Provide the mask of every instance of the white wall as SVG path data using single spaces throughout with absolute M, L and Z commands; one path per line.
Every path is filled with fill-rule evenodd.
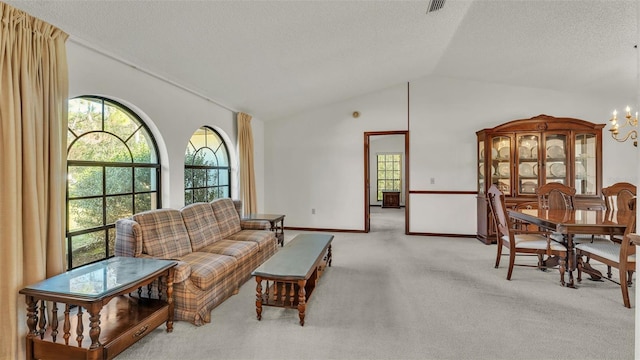
M 407 108 L 406 83 L 365 96 L 347 100 L 276 121 L 265 123 L 265 206 L 267 212 L 286 214 L 285 226 L 358 230 L 363 229 L 364 215 L 364 131 L 407 130 Z M 361 112 L 358 118 L 351 117 L 354 111 Z M 316 215 L 311 215 L 311 209 L 316 209 Z
M 235 113 L 221 106 L 197 96 L 74 42 L 68 40 L 67 45 L 70 97 L 85 95 L 98 95 L 116 100 L 128 106 L 140 116 L 151 129 L 160 149 L 162 168 L 162 187 L 163 207 L 179 208 L 184 205 L 184 155 L 188 141 L 193 133 L 199 128 L 206 125 L 216 129 L 224 138 L 230 151 L 232 168 L 232 198 L 238 198 L 238 189 L 237 130 Z M 264 208 L 264 184 L 263 180 L 264 162 L 264 124 L 258 119 L 252 119 L 252 125 L 254 138 L 255 168 L 259 210 Z
M 269 190 L 265 196 L 267 210 L 287 214 L 287 226 L 364 230 L 363 133 L 371 130 L 407 130 L 407 83 L 394 87 L 322 107 L 266 124 L 265 135 L 265 188 Z M 426 77 L 410 83 L 410 150 L 409 154 L 410 176 L 410 191 L 476 191 L 475 131 L 512 120 L 544 114 L 560 117 L 574 117 L 597 123 L 606 123 L 613 108 L 633 104 L 633 94 L 613 94 L 607 99 L 587 95 L 435 77 Z M 476 232 L 476 195 L 410 194 L 410 232 L 472 234 Z M 631 143 L 618 143 L 611 139 L 607 127 L 603 132 L 603 187 L 618 181 L 637 182 L 637 164 L 629 158 L 634 149 Z M 350 116 L 353 111 L 359 111 L 362 115 L 356 119 Z M 311 208 L 316 208 L 316 215 L 311 214 Z

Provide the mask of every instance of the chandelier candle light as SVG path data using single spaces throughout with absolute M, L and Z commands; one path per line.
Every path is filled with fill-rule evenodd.
M 613 116 L 610 120 L 611 124 L 611 128 L 609 130 L 616 141 L 620 142 L 624 142 L 630 138 L 633 140 L 633 144 L 637 147 L 637 139 L 638 135 L 637 131 L 638 117 L 638 112 L 635 113 L 635 117 L 632 117 L 631 110 L 629 106 L 627 106 L 624 124 L 619 125 L 617 119 L 617 110 L 613 110 Z M 627 134 L 623 136 L 619 136 L 619 129 L 623 129 L 627 127 L 627 126 L 632 127 Z

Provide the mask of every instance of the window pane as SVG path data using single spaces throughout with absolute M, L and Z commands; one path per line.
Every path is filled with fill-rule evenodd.
M 225 170 L 219 170 L 219 175 L 218 184 L 221 185 L 229 185 L 230 183 L 229 177 L 229 173 L 227 169 L 223 169 Z
M 135 168 L 135 176 L 136 174 L 135 183 L 135 192 L 157 191 L 156 169 L 150 168 Z
M 208 170 L 202 169 L 193 169 L 193 186 L 194 188 L 199 187 L 204 187 L 205 185 L 206 171 Z
M 218 162 L 218 166 L 230 167 L 229 166 L 229 160 L 228 162 L 229 157 L 225 146 L 223 145 L 221 146 L 220 146 L 216 152 Z
M 154 192 L 152 193 L 140 194 L 135 195 L 135 212 L 137 213 L 150 210 L 158 208 L 155 200 L 158 194 Z
M 106 222 L 108 224 L 112 224 L 119 219 L 128 217 L 133 215 L 133 210 L 132 195 L 124 195 L 122 196 L 114 196 L 106 198 L 106 213 L 107 217 Z
M 67 180 L 69 195 L 70 198 L 85 196 L 101 195 L 103 190 L 102 185 L 103 178 L 102 175 L 102 167 L 74 166 L 69 166 L 68 171 L 68 180 Z
M 69 231 L 74 231 L 91 228 L 103 225 L 103 215 L 102 198 L 96 198 L 94 199 L 89 199 L 69 200 L 68 204 L 69 208 Z
M 154 147 L 149 134 L 146 129 L 142 128 L 137 131 L 128 141 L 127 144 L 131 150 L 133 155 L 133 162 L 138 163 L 157 163 L 157 158 L 154 151 L 152 150 Z
M 116 233 L 115 228 L 111 228 L 109 229 L 108 230 L 108 244 L 109 250 L 108 257 L 115 256 L 115 243 Z
M 214 186 L 218 185 L 218 178 L 219 170 L 215 169 L 210 169 L 212 170 L 208 170 L 207 175 L 207 186 Z
M 102 230 L 72 237 L 71 241 L 72 247 L 72 259 L 73 267 L 77 267 L 88 263 L 102 259 L 106 257 L 105 238 L 105 232 Z
M 132 192 L 132 182 L 131 177 L 133 168 L 111 167 L 105 167 L 106 189 L 106 194 L 115 194 L 128 193 Z
M 140 125 L 126 113 L 114 106 L 109 104 L 105 104 L 105 118 L 104 131 L 109 132 L 124 140 L 130 137 L 137 129 Z
M 229 188 L 228 186 L 224 186 L 219 188 L 219 192 L 217 197 L 220 198 L 228 198 L 230 197 Z
M 185 190 L 185 205 L 188 205 L 193 203 L 193 190 Z
M 93 100 L 83 99 L 71 99 L 68 104 L 68 128 L 72 130 L 78 136 L 90 131 L 102 131 L 102 102 Z
M 217 166 L 218 164 L 217 159 L 215 155 L 211 149 L 207 148 L 203 148 L 199 151 L 202 153 L 204 163 L 203 164 L 203 165 L 210 166 Z
M 206 189 L 197 189 L 195 190 L 194 191 L 194 202 L 206 202 L 207 200 L 207 193 Z
M 385 170 L 386 168 L 386 166 L 384 162 L 379 162 L 378 165 L 378 170 Z
M 193 174 L 192 169 L 186 168 L 184 173 L 185 175 L 185 189 L 189 189 L 193 187 Z
M 131 162 L 131 158 L 128 147 L 118 138 L 106 133 L 97 132 L 87 134 L 79 138 L 70 148 L 68 154 L 68 160 L 86 160 L 106 162 Z

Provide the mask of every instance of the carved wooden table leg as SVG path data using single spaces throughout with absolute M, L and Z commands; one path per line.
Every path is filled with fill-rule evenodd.
M 307 280 L 298 280 L 299 291 L 298 292 L 298 307 L 300 323 L 301 326 L 304 326 L 305 313 L 306 309 L 306 293 L 305 288 Z
M 165 330 L 169 333 L 173 331 L 174 313 L 173 285 L 174 281 L 175 268 L 173 267 L 169 269 L 167 281 L 167 301 L 169 305 L 169 313 L 166 325 L 168 330 Z
M 102 303 L 91 304 L 91 307 L 87 309 L 89 313 L 90 327 L 89 334 L 91 341 L 90 349 L 94 349 L 101 346 L 99 338 L 101 332 L 100 323 L 100 312 L 102 308 Z
M 262 309 L 262 284 L 261 286 L 262 279 L 260 276 L 256 276 L 256 283 L 257 281 L 256 290 L 256 308 L 257 318 L 260 322 L 261 319 Z
M 33 296 L 26 296 L 27 312 L 27 323 L 28 329 L 27 340 L 26 355 L 26 359 L 34 359 L 33 350 L 33 339 L 38 335 L 38 331 L 36 330 L 36 326 L 38 322 L 37 309 L 37 302 Z

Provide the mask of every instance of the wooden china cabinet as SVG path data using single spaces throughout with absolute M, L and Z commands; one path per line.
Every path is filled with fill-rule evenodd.
M 539 115 L 529 119 L 514 120 L 489 129 L 484 129 L 477 132 L 477 238 L 487 244 L 495 243 L 496 239 L 486 195 L 488 188 L 495 183 L 505 194 L 507 207 L 513 207 L 523 202 L 537 201 L 536 192 L 539 185 L 554 182 L 559 182 L 576 188 L 576 208 L 605 208 L 601 197 L 602 181 L 602 130 L 606 124 L 597 124 L 574 118 L 558 118 L 546 115 Z

